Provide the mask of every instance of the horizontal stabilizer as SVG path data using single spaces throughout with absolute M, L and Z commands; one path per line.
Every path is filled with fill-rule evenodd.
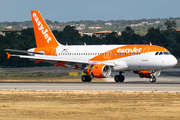
M 8 60 L 12 55 L 7 52 L 6 51 L 7 57 Z
M 34 52 L 22 50 L 15 50 L 9 49 L 5 49 L 5 51 L 17 52 L 22 53 L 29 53 L 38 54 L 42 54 L 43 55 L 45 53 L 38 52 Z

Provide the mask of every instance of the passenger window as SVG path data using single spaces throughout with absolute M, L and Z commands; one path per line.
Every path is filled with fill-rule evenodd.
M 158 55 L 159 52 L 156 52 L 155 55 Z
M 159 55 L 163 55 L 163 52 L 160 52 Z

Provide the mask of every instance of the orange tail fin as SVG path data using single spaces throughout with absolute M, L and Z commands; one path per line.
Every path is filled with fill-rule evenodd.
M 47 24 L 43 18 L 38 10 L 32 10 L 31 13 L 32 19 L 34 30 L 35 37 L 36 41 L 36 44 L 37 48 L 44 47 L 56 47 L 62 44 L 58 43 L 58 42 L 49 28 Z

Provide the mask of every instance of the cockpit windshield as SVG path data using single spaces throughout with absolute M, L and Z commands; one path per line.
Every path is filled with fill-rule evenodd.
M 156 52 L 155 55 L 171 55 L 171 53 L 169 52 L 163 52 L 159 51 L 161 52 Z

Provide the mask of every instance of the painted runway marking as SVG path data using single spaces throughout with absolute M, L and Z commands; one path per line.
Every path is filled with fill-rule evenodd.
M 167 78 L 159 78 L 158 76 L 157 80 L 164 80 L 171 81 L 175 81 L 173 79 Z

